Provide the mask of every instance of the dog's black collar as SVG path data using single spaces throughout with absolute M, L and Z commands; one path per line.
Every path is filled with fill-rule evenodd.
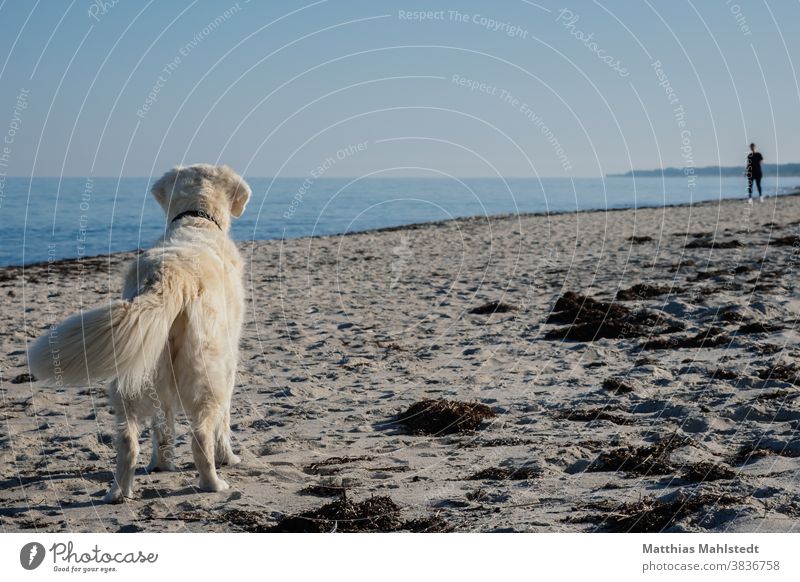
M 221 226 L 217 220 L 212 216 L 206 212 L 202 210 L 189 210 L 181 213 L 171 220 L 173 223 L 187 216 L 203 218 L 212 222 L 221 230 L 223 230 Z

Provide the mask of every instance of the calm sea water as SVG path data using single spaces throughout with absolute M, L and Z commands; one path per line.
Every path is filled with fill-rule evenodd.
M 233 224 L 233 236 L 239 240 L 290 238 L 333 234 L 468 216 L 652 206 L 745 196 L 744 178 L 698 177 L 691 191 L 685 178 L 614 178 L 598 179 L 471 179 L 457 180 L 413 178 L 365 179 L 320 179 L 313 182 L 290 178 L 248 178 L 254 194 L 244 216 Z M 0 197 L 0 266 L 26 264 L 57 258 L 88 256 L 147 247 L 164 232 L 164 220 L 161 210 L 148 193 L 149 181 L 143 178 L 96 178 L 89 181 L 81 178 L 7 178 Z M 782 178 L 780 185 L 773 179 L 764 179 L 765 194 L 782 194 L 800 184 L 800 178 Z

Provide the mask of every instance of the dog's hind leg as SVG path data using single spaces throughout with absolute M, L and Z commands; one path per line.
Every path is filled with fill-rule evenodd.
M 228 490 L 229 484 L 217 476 L 215 462 L 216 437 L 219 426 L 223 421 L 225 415 L 224 407 L 221 403 L 208 401 L 201 404 L 192 413 L 192 449 L 195 463 L 200 476 L 199 483 L 199 489 L 212 492 Z
M 169 377 L 165 374 L 158 378 L 156 382 L 159 389 L 154 386 L 149 388 L 145 397 L 150 399 L 154 410 L 152 423 L 153 437 L 153 446 L 151 460 L 146 470 L 150 472 L 163 471 L 175 471 L 175 434 L 173 404 L 171 395 L 175 393 L 174 381 L 170 370 Z
M 241 462 L 241 458 L 234 453 L 231 442 L 230 415 L 231 400 L 235 384 L 235 363 L 226 371 L 226 391 L 224 395 L 224 415 L 222 421 L 218 426 L 215 434 L 216 444 L 215 442 L 216 461 L 218 466 L 225 465 L 236 465 Z
M 116 417 L 116 445 L 117 455 L 115 476 L 111 487 L 103 500 L 108 503 L 114 503 L 133 496 L 133 483 L 134 473 L 139 451 L 139 445 L 138 441 L 141 416 L 141 412 L 137 402 L 123 398 L 118 394 L 116 381 L 114 381 L 110 390 Z
M 225 406 L 223 421 L 217 426 L 215 448 L 216 460 L 219 465 L 235 465 L 241 463 L 241 458 L 233 452 L 231 441 L 230 418 L 230 403 Z
M 168 471 L 175 471 L 175 466 L 174 462 L 175 456 L 175 441 L 174 414 L 170 405 L 166 402 L 161 409 L 157 409 L 153 418 L 153 446 L 151 460 L 146 470 L 149 472 Z

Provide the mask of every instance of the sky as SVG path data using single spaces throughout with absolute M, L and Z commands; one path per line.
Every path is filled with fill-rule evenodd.
M 11 176 L 155 176 L 175 165 L 199 162 L 227 163 L 246 176 L 339 177 L 347 176 L 594 177 L 636 169 L 742 164 L 749 142 L 756 141 L 767 162 L 800 162 L 800 88 L 796 66 L 800 64 L 800 40 L 796 33 L 800 2 L 671 1 L 535 2 L 524 0 L 481 2 L 319 0 L 315 2 L 137 2 L 126 0 L 44 2 L 5 0 L 0 6 L 0 174 Z

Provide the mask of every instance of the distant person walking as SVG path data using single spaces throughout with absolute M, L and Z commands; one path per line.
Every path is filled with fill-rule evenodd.
M 761 181 L 762 177 L 762 171 L 761 164 L 763 160 L 762 154 L 757 151 L 756 143 L 751 143 L 750 148 L 751 152 L 747 155 L 746 170 L 745 174 L 748 180 L 748 203 L 752 204 L 753 183 L 755 180 L 759 196 L 759 201 L 763 202 Z

